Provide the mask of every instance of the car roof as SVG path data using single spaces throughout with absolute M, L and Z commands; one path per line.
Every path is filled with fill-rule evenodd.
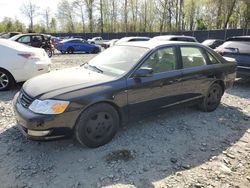
M 158 38 L 166 39 L 177 38 L 183 38 L 196 39 L 196 38 L 192 36 L 178 35 L 159 35 L 161 36 L 156 36 L 151 39 Z
M 227 41 L 242 41 L 247 40 L 245 41 L 250 41 L 250 36 L 235 36 L 233 37 L 227 38 L 226 42 Z
M 174 41 L 154 41 L 148 40 L 150 41 L 136 42 L 138 41 L 134 42 L 125 42 L 117 45 L 122 46 L 132 46 L 145 48 L 152 49 L 162 46 L 169 45 L 186 45 L 199 46 L 203 47 L 205 46 L 199 43 L 193 42 Z
M 63 41 L 60 42 L 68 42 L 72 41 L 77 40 L 83 41 L 85 39 L 79 38 L 72 38 L 68 39 L 64 39 Z
M 137 36 L 132 36 L 128 37 L 124 37 L 120 39 L 129 39 L 140 38 L 138 39 L 143 38 L 148 38 L 150 37 Z
M 207 39 L 202 42 L 207 41 L 225 41 L 222 39 L 215 39 L 211 38 L 213 39 Z

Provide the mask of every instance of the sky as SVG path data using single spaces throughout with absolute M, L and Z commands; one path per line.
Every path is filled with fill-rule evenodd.
M 28 19 L 21 13 L 20 8 L 22 5 L 23 4 L 29 2 L 29 0 L 0 0 L 0 21 L 5 17 L 10 17 L 14 19 L 15 18 L 28 25 L 29 23 Z M 31 1 L 36 3 L 36 4 L 40 9 L 40 11 L 50 6 L 51 12 L 55 13 L 57 9 L 57 5 L 60 0 L 31 0 Z M 34 21 L 35 21 L 35 23 L 41 19 L 41 18 L 37 17 Z

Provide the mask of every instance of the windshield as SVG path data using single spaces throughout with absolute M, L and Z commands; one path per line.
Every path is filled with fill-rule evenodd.
M 96 56 L 87 63 L 92 67 L 98 68 L 100 70 L 104 73 L 106 72 L 107 73 L 115 75 L 121 75 L 128 72 L 139 60 L 149 49 L 147 48 L 131 46 L 115 46 L 113 47 L 108 49 Z

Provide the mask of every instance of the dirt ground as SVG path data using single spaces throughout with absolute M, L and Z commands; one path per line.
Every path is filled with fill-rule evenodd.
M 250 188 L 250 81 L 238 80 L 232 89 L 226 92 L 223 97 L 222 103 L 216 111 L 209 113 L 201 112 L 195 108 L 191 107 L 169 109 L 164 111 L 128 124 L 120 130 L 114 139 L 107 145 L 94 149 L 84 148 L 70 139 L 42 142 L 27 140 L 17 128 L 12 108 L 12 100 L 16 92 L 20 89 L 20 85 L 10 91 L 0 93 L 0 188 L 11 188 L 32 187 L 45 188 L 49 187 L 72 188 L 112 187 L 123 188 L 128 187 L 149 188 L 153 187 L 162 188 L 182 188 L 186 187 L 203 188 Z M 94 55 L 76 54 L 72 55 L 57 55 L 52 58 L 52 70 L 78 65 L 89 59 Z

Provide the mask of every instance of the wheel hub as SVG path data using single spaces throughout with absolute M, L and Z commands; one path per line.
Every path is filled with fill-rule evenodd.
M 110 115 L 106 113 L 102 112 L 99 112 L 92 116 L 87 124 L 87 132 L 88 136 L 92 139 L 97 140 L 104 138 L 110 133 L 110 128 L 112 127 L 113 121 Z
M 0 73 L 0 88 L 4 88 L 8 85 L 9 81 L 7 75 L 1 72 Z

